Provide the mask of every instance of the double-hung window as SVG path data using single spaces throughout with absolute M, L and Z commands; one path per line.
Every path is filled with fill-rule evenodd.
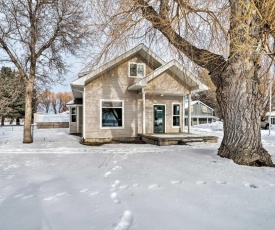
M 71 110 L 71 122 L 76 122 L 76 107 L 72 107 Z
M 101 100 L 101 128 L 123 128 L 124 126 L 124 122 L 123 113 L 124 113 L 123 109 L 124 105 L 123 101 L 113 100 Z
M 179 127 L 180 125 L 180 104 L 172 104 L 172 115 L 173 123 L 173 127 Z
M 136 63 L 130 62 L 129 65 L 129 77 L 134 77 L 138 78 L 145 77 L 145 64 L 143 63 Z

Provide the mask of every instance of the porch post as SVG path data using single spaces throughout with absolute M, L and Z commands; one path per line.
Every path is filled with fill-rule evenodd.
M 82 136 L 85 141 L 85 139 L 86 123 L 85 124 L 86 111 L 85 100 L 86 102 L 85 93 L 85 86 L 83 92 L 83 97 L 82 101 L 83 105 L 82 116 Z
M 144 88 L 142 88 L 142 104 L 143 102 L 142 106 L 143 104 L 142 115 L 142 133 L 145 134 L 146 130 L 146 101 Z
M 182 131 L 180 132 L 184 132 L 185 130 L 185 96 L 183 96 L 182 99 L 182 123 L 181 121 L 182 127 Z
M 191 133 L 191 90 L 188 95 L 188 133 Z
M 79 133 L 79 106 L 76 106 L 76 121 L 77 129 L 77 133 Z

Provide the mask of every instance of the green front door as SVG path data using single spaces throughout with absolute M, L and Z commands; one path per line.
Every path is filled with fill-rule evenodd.
M 154 133 L 164 133 L 165 131 L 165 106 L 163 105 L 154 105 Z

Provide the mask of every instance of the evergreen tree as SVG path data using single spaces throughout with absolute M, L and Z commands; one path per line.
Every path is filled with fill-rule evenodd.
M 1 70 L 0 75 L 0 79 L 2 83 L 0 86 L 0 107 L 1 125 L 4 125 L 4 120 L 5 118 L 9 118 L 13 120 L 16 119 L 18 124 L 19 118 L 24 118 L 25 108 L 24 110 L 25 105 L 24 98 L 24 84 L 23 80 L 19 77 L 18 77 L 16 72 L 11 70 L 11 68 L 7 67 L 2 67 Z

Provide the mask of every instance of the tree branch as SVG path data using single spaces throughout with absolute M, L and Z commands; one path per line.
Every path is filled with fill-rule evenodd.
M 221 55 L 216 54 L 204 49 L 200 49 L 193 45 L 185 39 L 178 34 L 174 30 L 169 23 L 165 23 L 167 18 L 165 18 L 155 11 L 156 10 L 145 1 L 143 0 L 133 0 L 138 6 L 141 11 L 144 18 L 151 22 L 153 27 L 161 32 L 169 41 L 173 45 L 186 55 L 190 59 L 200 66 L 207 69 L 210 73 L 215 71 L 216 69 L 221 68 L 225 65 L 226 61 L 224 59 Z
M 9 56 L 11 60 L 17 68 L 21 76 L 27 79 L 28 79 L 28 76 L 24 70 L 21 66 L 20 64 L 15 57 L 11 51 L 8 47 L 4 40 L 1 37 L 0 39 L 0 43 L 2 46 L 2 47 L 6 52 Z

